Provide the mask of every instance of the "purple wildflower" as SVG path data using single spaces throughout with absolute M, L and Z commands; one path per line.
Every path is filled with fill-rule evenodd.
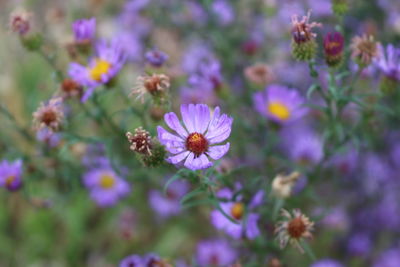
M 331 259 L 322 259 L 312 264 L 310 267 L 345 267 L 342 264 L 335 260 Z
M 168 188 L 165 195 L 162 191 L 154 190 L 150 191 L 149 196 L 149 201 L 151 206 L 156 213 L 162 217 L 166 217 L 178 214 L 181 210 L 180 199 L 188 192 L 189 188 L 188 184 L 183 181 L 174 181 Z
M 367 255 L 370 251 L 371 250 L 372 244 L 371 240 L 367 234 L 363 233 L 357 233 L 352 236 L 348 242 L 348 250 L 352 255 L 363 256 Z
M 6 160 L 3 160 L 0 164 L 0 187 L 4 187 L 10 191 L 15 191 L 19 189 L 22 185 L 22 160 L 17 160 L 13 162 L 10 162 Z
M 125 57 L 122 51 L 121 44 L 115 39 L 108 44 L 104 40 L 96 44 L 96 56 L 90 60 L 88 66 L 84 66 L 78 63 L 74 62 L 70 64 L 68 72 L 70 77 L 80 84 L 88 88 L 82 98 L 83 102 L 87 100 L 91 95 L 96 87 L 109 82 L 121 69 L 125 61 Z
M 77 20 L 73 23 L 72 28 L 74 33 L 75 41 L 79 43 L 88 43 L 92 41 L 94 39 L 96 30 L 96 21 L 95 17 L 90 19 L 81 19 Z
M 55 133 L 50 129 L 46 127 L 44 127 L 39 130 L 36 135 L 37 140 L 46 144 L 50 147 L 55 147 L 59 145 L 61 141 L 61 137 L 60 134 L 56 133 Z
M 263 92 L 259 92 L 255 93 L 253 97 L 255 108 L 260 114 L 278 123 L 286 123 L 294 121 L 302 117 L 307 113 L 308 109 L 302 106 L 305 102 L 305 101 L 296 90 L 287 88 L 287 87 L 280 85 L 274 84 L 267 87 Z
M 142 259 L 139 255 L 132 255 L 128 256 L 123 259 L 122 260 L 119 265 L 119 267 L 143 267 L 145 266 Z
M 212 116 L 209 107 L 203 104 L 191 105 L 181 105 L 181 114 L 185 127 L 182 126 L 176 114 L 172 112 L 165 114 L 164 119 L 168 126 L 177 133 L 172 134 L 160 126 L 157 127 L 158 137 L 160 141 L 166 148 L 171 155 L 168 157 L 167 161 L 173 164 L 177 165 L 184 161 L 184 166 L 189 169 L 194 170 L 210 168 L 214 164 L 208 159 L 218 160 L 228 152 L 230 146 L 229 142 L 223 145 L 216 145 L 225 141 L 230 135 L 233 119 L 225 114 L 221 115 L 219 107 L 216 107 Z
M 383 72 L 385 76 L 391 79 L 398 81 L 400 80 L 400 48 L 396 48 L 391 44 L 390 44 L 386 47 L 386 51 L 385 48 L 380 44 L 378 44 L 378 57 L 374 59 L 374 65 L 375 65 Z
M 84 182 L 85 186 L 89 189 L 91 194 L 91 198 L 99 205 L 105 207 L 114 205 L 118 200 L 127 195 L 130 191 L 130 187 L 128 183 L 117 175 L 112 169 L 108 168 L 98 169 L 87 172 L 84 176 Z
M 168 60 L 169 56 L 165 53 L 157 49 L 154 49 L 147 52 L 146 51 L 145 57 L 147 61 L 151 66 L 156 67 L 161 67 L 164 63 L 164 62 Z
M 400 249 L 398 248 L 393 248 L 382 253 L 377 260 L 376 259 L 372 267 L 395 267 L 400 266 Z
M 233 263 L 236 258 L 236 253 L 234 249 L 229 245 L 227 241 L 223 240 L 207 240 L 199 243 L 197 247 L 197 261 L 200 266 L 227 266 Z
M 220 25 L 225 26 L 230 24 L 233 22 L 235 14 L 231 4 L 227 1 L 223 0 L 217 0 L 212 3 L 212 10 L 216 17 Z

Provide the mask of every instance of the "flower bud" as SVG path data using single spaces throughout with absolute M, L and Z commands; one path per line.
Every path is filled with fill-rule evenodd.
M 276 197 L 283 198 L 287 198 L 291 195 L 292 189 L 297 181 L 300 175 L 298 172 L 294 172 L 289 175 L 285 176 L 281 174 L 275 177 L 272 183 L 272 192 Z
M 337 32 L 332 32 L 334 33 L 329 33 L 325 36 L 324 41 L 324 46 L 325 60 L 328 66 L 331 67 L 339 67 L 342 62 L 343 56 L 344 42 L 344 38 L 341 33 Z

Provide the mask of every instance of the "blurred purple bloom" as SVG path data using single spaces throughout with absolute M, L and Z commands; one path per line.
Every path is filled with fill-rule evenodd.
M 13 162 L 10 162 L 6 160 L 3 160 L 0 164 L 0 187 L 4 187 L 10 191 L 15 191 L 22 187 L 22 159 L 21 161 L 20 159 Z
M 180 200 L 189 190 L 189 186 L 187 182 L 178 180 L 170 184 L 165 194 L 161 191 L 155 190 L 151 190 L 149 194 L 149 201 L 151 206 L 155 212 L 162 217 L 166 217 L 180 213 L 181 209 Z
M 358 233 L 351 236 L 351 237 L 348 242 L 348 250 L 350 254 L 359 256 L 363 256 L 368 255 L 372 247 L 372 243 L 371 240 L 367 234 L 363 233 Z
M 39 130 L 36 135 L 37 140 L 46 144 L 50 147 L 55 147 L 59 145 L 61 141 L 61 137 L 60 134 L 56 133 L 50 129 L 46 127 L 44 127 Z
M 308 5 L 310 10 L 311 9 L 314 15 L 317 16 L 328 16 L 332 15 L 332 5 L 331 1 L 317 0 L 308 0 Z
M 142 40 L 141 40 L 139 36 L 135 34 L 128 31 L 124 31 L 118 34 L 117 33 L 116 39 L 120 44 L 124 54 L 127 58 L 127 60 L 132 61 L 138 61 L 142 60 L 143 48 Z
M 374 65 L 376 65 L 384 74 L 386 76 L 391 79 L 399 81 L 400 79 L 400 48 L 396 48 L 391 44 L 390 44 L 386 47 L 386 51 L 384 48 L 381 44 L 378 44 L 378 58 L 374 59 Z
M 236 254 L 235 250 L 231 247 L 227 241 L 223 240 L 207 240 L 199 243 L 197 247 L 197 261 L 200 266 L 217 266 L 224 267 L 229 265 L 233 263 L 236 258 Z
M 146 7 L 146 6 L 150 4 L 150 0 L 130 0 L 126 2 L 124 7 L 124 11 L 134 13 L 136 13 L 140 11 Z
M 392 171 L 391 167 L 388 162 L 385 158 L 379 155 L 370 153 L 365 156 L 363 160 L 364 166 L 364 174 L 362 178 L 362 181 L 364 189 L 367 194 L 372 194 L 380 192 L 382 186 L 387 183 L 390 179 L 392 175 Z
M 184 166 L 189 169 L 194 170 L 210 168 L 214 164 L 208 159 L 218 160 L 228 152 L 230 146 L 229 142 L 224 145 L 216 145 L 225 141 L 230 135 L 233 119 L 225 114 L 221 115 L 219 107 L 216 107 L 212 116 L 209 107 L 203 104 L 191 105 L 181 105 L 181 113 L 183 121 L 185 127 L 182 126 L 176 114 L 172 112 L 165 114 L 164 119 L 166 124 L 176 133 L 172 134 L 159 125 L 157 128 L 159 141 L 166 147 L 170 155 L 167 161 L 178 166 L 184 161 Z
M 189 84 L 190 84 L 195 87 L 202 88 L 209 88 L 212 90 L 220 88 L 220 87 L 222 83 L 222 77 L 221 72 L 220 65 L 219 61 L 215 60 L 210 60 L 208 61 L 199 63 L 197 73 L 193 74 L 189 77 Z
M 211 221 L 214 226 L 218 229 L 224 231 L 233 238 L 238 239 L 244 236 L 249 239 L 253 239 L 260 235 L 260 232 L 258 226 L 259 215 L 251 212 L 247 214 L 247 218 L 244 218 L 245 212 L 245 208 L 244 204 L 240 201 L 232 201 L 233 192 L 227 188 L 223 188 L 217 193 L 218 197 L 223 198 L 227 198 L 230 202 L 220 202 L 220 206 L 226 215 L 230 216 L 231 220 L 226 217 L 221 211 L 217 210 L 212 211 L 211 216 Z
M 230 24 L 233 22 L 235 14 L 232 6 L 228 1 L 222 0 L 215 0 L 212 4 L 212 10 L 216 16 L 217 20 L 218 20 L 219 24 L 225 26 Z
M 386 251 L 382 253 L 381 254 L 378 259 L 374 261 L 373 267 L 396 267 L 400 266 L 400 250 L 399 248 L 395 248 Z
M 154 67 L 161 67 L 164 63 L 164 62 L 168 60 L 169 56 L 165 53 L 157 49 L 153 49 L 153 50 L 146 52 L 145 57 L 148 63 Z
M 251 200 L 249 206 L 249 208 L 255 208 L 259 206 L 263 203 L 265 195 L 264 191 L 263 190 L 259 190 L 254 196 Z
M 87 89 L 82 98 L 83 102 L 87 100 L 91 95 L 96 87 L 97 87 L 108 82 L 120 71 L 124 64 L 125 58 L 121 44 L 116 38 L 108 44 L 107 42 L 103 41 L 98 42 L 96 46 L 96 55 L 89 62 L 88 66 L 84 66 L 76 62 L 70 63 L 68 72 L 70 77 L 78 83 L 87 87 Z
M 348 175 L 352 174 L 355 170 L 357 166 L 358 162 L 358 151 L 355 149 L 351 147 L 344 153 L 338 154 L 334 156 L 331 160 L 331 164 L 342 174 L 344 175 Z
M 120 262 L 119 267 L 145 267 L 144 262 L 143 264 L 142 258 L 138 255 L 131 255 L 126 257 Z
M 105 145 L 101 143 L 91 143 L 93 144 L 88 144 L 85 153 L 82 158 L 82 162 L 85 167 L 90 169 L 101 168 L 111 168 L 111 164 L 109 159 L 106 156 Z
M 329 211 L 327 215 L 323 218 L 322 223 L 328 227 L 339 230 L 343 231 L 347 230 L 348 227 L 350 222 L 349 218 L 344 208 L 340 207 L 335 207 Z
M 217 102 L 217 97 L 213 89 L 209 87 L 196 87 L 190 86 L 192 87 L 181 87 L 179 91 L 180 91 L 180 96 L 182 105 L 183 104 L 198 104 L 205 103 L 211 105 L 215 105 Z
M 312 264 L 310 267 L 345 267 L 342 264 L 335 260 L 331 259 L 322 259 L 324 260 L 320 260 Z
M 188 47 L 183 54 L 182 65 L 183 70 L 188 73 L 194 73 L 199 70 L 198 69 L 201 63 L 210 61 L 214 60 L 214 57 L 209 47 L 204 43 L 199 41 L 191 44 Z
M 292 122 L 302 117 L 307 113 L 308 109 L 302 106 L 305 102 L 304 98 L 294 89 L 290 89 L 286 87 L 281 85 L 274 84 L 267 87 L 263 92 L 259 92 L 255 93 L 253 97 L 255 108 L 260 114 L 276 122 L 281 123 L 287 123 Z
M 82 43 L 86 42 L 90 42 L 95 38 L 96 28 L 96 21 L 95 17 L 90 19 L 81 19 L 77 20 L 73 23 L 72 28 L 74 33 L 75 41 Z
M 91 198 L 100 206 L 104 207 L 111 206 L 116 204 L 118 200 L 127 195 L 130 191 L 130 185 L 124 180 L 117 175 L 112 169 L 108 168 L 104 168 L 102 169 L 98 169 L 87 172 L 83 177 L 83 181 L 85 185 L 90 191 Z

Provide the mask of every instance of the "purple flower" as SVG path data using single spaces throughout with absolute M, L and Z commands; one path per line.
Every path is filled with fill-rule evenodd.
M 345 175 L 349 175 L 353 173 L 357 167 L 358 161 L 358 151 L 352 147 L 351 147 L 344 153 L 338 154 L 333 157 L 330 162 L 341 174 Z
M 302 106 L 305 102 L 305 101 L 296 90 L 287 88 L 287 87 L 280 85 L 274 84 L 269 86 L 262 92 L 258 92 L 254 94 L 253 98 L 256 110 L 262 115 L 278 123 L 286 123 L 291 122 L 300 118 L 307 113 L 308 109 Z
M 151 206 L 156 213 L 162 217 L 166 217 L 178 214 L 181 210 L 180 199 L 187 193 L 189 189 L 189 185 L 184 181 L 174 181 L 168 188 L 165 195 L 163 192 L 156 190 L 151 190 L 149 194 L 149 201 Z
M 227 188 L 225 188 L 220 190 L 216 195 L 221 198 L 226 198 L 230 200 L 227 202 L 220 202 L 220 206 L 226 215 L 230 216 L 231 220 L 226 217 L 221 211 L 217 210 L 212 211 L 211 216 L 211 222 L 217 229 L 225 231 L 227 234 L 236 239 L 240 239 L 243 235 L 249 239 L 253 239 L 260 235 L 260 232 L 258 226 L 259 215 L 255 213 L 249 212 L 245 218 L 245 206 L 243 202 L 239 199 L 232 201 L 233 193 Z M 257 204 L 261 203 L 259 199 L 254 200 L 254 197 L 252 201 Z
M 398 248 L 394 248 L 396 249 L 391 249 L 384 252 L 380 255 L 378 259 L 374 261 L 373 267 L 396 267 L 400 266 L 400 249 Z
M 212 10 L 216 17 L 220 25 L 226 26 L 232 23 L 234 19 L 235 14 L 233 8 L 230 3 L 224 0 L 217 0 L 212 3 Z
M 362 233 L 358 233 L 358 234 L 353 235 L 348 242 L 348 250 L 351 254 L 356 255 L 362 255 L 360 256 L 366 255 L 370 252 L 372 245 L 371 239 L 366 234 Z
M 96 46 L 96 54 L 89 62 L 88 66 L 84 66 L 76 62 L 70 63 L 68 72 L 70 77 L 78 83 L 88 88 L 82 98 L 83 102 L 87 100 L 91 95 L 96 87 L 107 83 L 120 71 L 124 64 L 125 60 L 121 43 L 115 39 L 108 44 L 104 41 L 100 41 Z
M 145 267 L 144 262 L 143 264 L 142 258 L 138 255 L 131 255 L 129 256 L 128 256 L 123 259 L 122 260 L 119 265 L 119 267 Z
M 61 137 L 60 134 L 54 132 L 50 129 L 46 127 L 44 127 L 39 130 L 36 135 L 37 140 L 46 144 L 50 147 L 55 147 L 59 145 L 61 141 Z
M 117 175 L 112 169 L 108 168 L 100 168 L 88 172 L 84 175 L 83 180 L 84 184 L 90 191 L 91 198 L 100 206 L 104 207 L 109 206 L 116 204 L 118 200 L 127 195 L 130 191 L 130 187 L 128 183 Z
M 154 67 L 161 67 L 164 63 L 164 62 L 168 60 L 169 56 L 165 53 L 159 50 L 155 49 L 152 50 L 147 52 L 146 51 L 145 57 L 148 63 Z
M 81 19 L 77 20 L 73 23 L 72 28 L 74 33 L 75 41 L 81 43 L 90 42 L 94 39 L 96 30 L 96 21 L 95 17 L 90 19 Z
M 207 240 L 199 243 L 197 247 L 197 261 L 200 266 L 219 266 L 223 267 L 233 263 L 236 258 L 236 253 L 234 249 L 229 245 L 227 241 L 223 240 Z
M 230 135 L 233 119 L 225 114 L 221 115 L 219 107 L 216 107 L 212 116 L 210 110 L 207 105 L 201 104 L 194 105 L 190 104 L 188 105 L 181 105 L 181 113 L 183 121 L 185 127 L 182 126 L 176 114 L 172 112 L 165 114 L 164 119 L 166 124 L 176 133 L 172 134 L 160 126 L 157 127 L 158 137 L 160 141 L 166 148 L 171 155 L 167 159 L 168 162 L 176 165 L 180 164 L 184 161 L 183 165 L 187 168 L 193 170 L 203 169 L 211 167 L 214 164 L 208 159 L 218 160 L 228 152 L 230 146 L 229 142 L 223 145 L 216 145 L 225 141 Z
M 389 44 L 386 48 L 386 52 L 384 48 L 381 44 L 378 44 L 378 51 L 379 55 L 378 57 L 374 59 L 374 65 L 376 65 L 384 74 L 386 76 L 392 79 L 399 81 L 400 79 L 400 50 L 399 48 L 395 48 L 392 44 Z
M 0 164 L 0 187 L 4 187 L 10 191 L 15 191 L 19 189 L 22 185 L 22 160 L 17 160 L 13 162 L 10 162 L 6 160 L 3 160 Z
M 324 260 L 320 260 L 312 264 L 310 267 L 345 267 L 342 264 L 335 260 L 331 259 L 322 259 Z

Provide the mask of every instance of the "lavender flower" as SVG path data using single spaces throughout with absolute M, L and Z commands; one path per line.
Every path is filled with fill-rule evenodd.
M 234 249 L 224 240 L 220 240 L 208 240 L 200 242 L 197 247 L 197 261 L 200 266 L 215 266 L 213 267 L 219 266 L 223 267 L 233 263 L 236 258 L 236 253 Z
M 109 45 L 104 40 L 96 44 L 96 56 L 90 60 L 88 66 L 84 66 L 76 62 L 70 63 L 68 72 L 70 77 L 78 83 L 88 88 L 82 98 L 83 102 L 87 100 L 91 95 L 96 87 L 109 82 L 121 69 L 125 61 L 125 56 L 123 55 L 121 45 L 117 40 L 113 40 Z
M 225 114 L 220 115 L 220 108 L 216 107 L 212 117 L 208 106 L 201 104 L 191 105 L 181 105 L 181 113 L 185 127 L 182 126 L 176 114 L 172 112 L 165 114 L 164 119 L 168 126 L 177 133 L 172 134 L 160 126 L 157 127 L 158 137 L 160 141 L 171 155 L 167 160 L 170 163 L 177 165 L 184 161 L 184 166 L 192 170 L 204 169 L 212 166 L 214 164 L 208 159 L 218 160 L 228 152 L 230 146 L 229 142 L 224 145 L 216 145 L 225 141 L 230 135 L 233 119 Z
M 122 260 L 119 265 L 119 267 L 145 267 L 145 266 L 141 257 L 142 256 L 136 255 L 131 255 L 129 256 L 128 256 L 123 259 Z
M 95 17 L 90 19 L 81 19 L 77 20 L 73 23 L 72 28 L 74 33 L 75 41 L 79 43 L 89 43 L 94 39 L 96 30 L 96 21 Z
M 231 5 L 228 1 L 222 0 L 217 0 L 212 3 L 212 10 L 216 17 L 220 25 L 225 26 L 230 24 L 233 22 L 235 14 L 233 9 Z
M 394 248 L 384 252 L 380 255 L 378 259 L 376 259 L 373 265 L 373 267 L 395 267 L 400 266 L 400 249 L 398 248 Z
M 168 60 L 169 56 L 165 53 L 159 50 L 155 49 L 152 50 L 147 52 L 146 51 L 145 57 L 147 61 L 151 66 L 156 67 L 161 67 L 164 63 L 164 62 Z
M 312 264 L 310 267 L 345 267 L 342 264 L 335 260 L 329 259 L 322 259 Z
M 373 62 L 375 66 L 376 66 L 381 70 L 386 77 L 394 80 L 399 81 L 400 79 L 400 48 L 396 48 L 391 44 L 390 44 L 386 47 L 386 51 L 385 48 L 380 44 L 378 44 L 378 57 L 373 59 L 375 60 Z
M 15 191 L 19 189 L 22 185 L 22 160 L 17 160 L 13 162 L 10 162 L 6 160 L 3 160 L 0 164 L 0 187 L 4 187 L 10 191 Z
M 262 115 L 273 121 L 277 122 L 282 124 L 292 122 L 302 117 L 307 113 L 308 109 L 302 106 L 305 102 L 305 101 L 296 90 L 287 88 L 287 87 L 275 84 L 269 86 L 262 92 L 258 92 L 254 94 L 253 99 L 256 110 Z
M 90 190 L 90 194 L 92 199 L 99 205 L 103 207 L 110 206 L 116 204 L 118 200 L 127 195 L 130 191 L 130 187 L 128 183 L 117 175 L 112 169 L 108 168 L 98 168 L 100 169 L 93 170 L 86 173 L 83 178 L 85 186 Z
M 46 144 L 50 147 L 55 147 L 59 145 L 61 141 L 61 137 L 59 133 L 55 133 L 50 129 L 46 127 L 44 127 L 37 132 L 36 136 L 37 140 Z

